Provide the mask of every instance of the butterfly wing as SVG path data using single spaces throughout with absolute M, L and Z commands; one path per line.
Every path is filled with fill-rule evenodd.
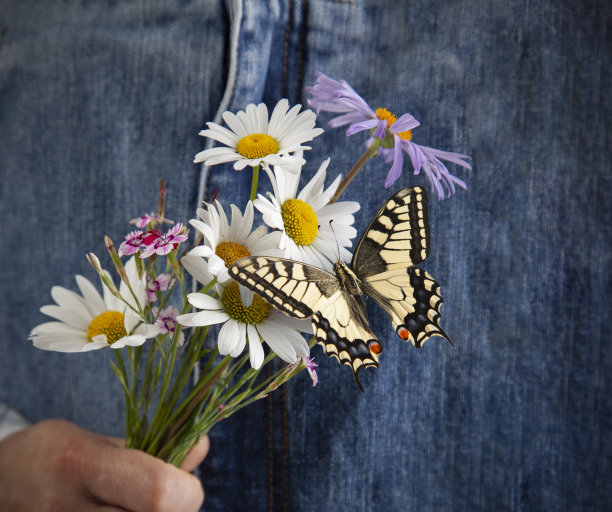
M 440 285 L 424 270 L 417 268 L 395 269 L 366 278 L 361 284 L 362 290 L 365 294 L 373 298 L 388 315 L 399 337 L 406 341 L 410 340 L 416 348 L 420 348 L 425 341 L 435 335 L 442 336 L 452 344 L 451 340 L 439 325 L 441 315 L 440 311 L 443 299 L 440 293 Z
M 350 366 L 356 383 L 360 390 L 364 391 L 359 379 L 359 370 L 371 366 L 378 367 L 378 356 L 381 351 L 381 346 L 374 334 L 369 327 L 365 306 L 361 297 L 346 293 L 341 287 L 338 292 L 322 305 L 321 309 L 314 314 L 312 318 L 315 336 L 318 343 L 323 346 L 326 355 L 336 357 L 339 362 Z
M 412 267 L 425 260 L 429 252 L 430 238 L 427 211 L 427 192 L 421 187 L 408 187 L 399 191 L 384 204 L 372 220 L 361 239 L 353 256 L 352 269 L 359 279 L 362 292 L 375 300 L 389 316 L 399 336 L 405 340 L 411 340 L 415 347 L 420 348 L 425 340 L 434 335 L 438 335 L 450 340 L 439 324 L 442 299 L 439 285 L 426 271 Z
M 316 267 L 288 259 L 271 257 L 245 257 L 236 261 L 229 269 L 230 275 L 241 284 L 255 292 L 276 308 L 290 316 L 298 318 L 312 318 L 315 338 L 328 356 L 335 356 L 341 363 L 350 365 L 359 388 L 363 391 L 358 376 L 359 370 L 369 366 L 378 366 L 378 356 L 380 345 L 369 327 L 364 303 L 359 295 L 350 294 L 343 288 L 335 275 Z
M 229 273 L 236 281 L 255 292 L 277 309 L 290 316 L 302 319 L 312 317 L 328 299 L 337 295 L 340 289 L 339 281 L 333 274 L 313 266 L 282 258 L 257 256 L 240 258 L 230 266 Z
M 356 275 L 361 279 L 397 268 L 407 269 L 425 260 L 429 251 L 430 239 L 427 214 L 427 192 L 421 187 L 406 187 L 395 194 L 383 205 L 371 221 L 359 242 L 352 259 L 351 268 Z

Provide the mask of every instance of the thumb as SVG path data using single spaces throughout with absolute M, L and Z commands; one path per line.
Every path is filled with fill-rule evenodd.
M 181 469 L 190 472 L 192 471 L 204 460 L 208 453 L 210 445 L 209 437 L 205 434 L 199 441 L 191 450 L 185 459 L 182 465 L 181 464 Z

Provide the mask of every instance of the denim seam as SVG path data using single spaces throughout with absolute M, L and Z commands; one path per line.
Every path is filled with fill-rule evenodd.
M 306 41 L 307 26 L 306 22 L 307 18 L 307 12 L 308 0 L 302 0 L 301 7 L 301 21 L 298 54 L 298 70 L 296 99 L 298 103 L 303 104 L 302 98 L 304 75 L 304 61 Z
M 268 505 L 268 512 L 273 512 L 274 508 L 274 452 L 273 428 L 274 420 L 274 415 L 273 398 L 270 394 L 267 399 L 268 401 Z M 272 367 L 271 363 L 268 367 L 268 378 L 270 378 L 272 374 Z
M 230 15 L 235 18 L 231 21 L 230 32 L 230 50 L 227 83 L 222 100 L 212 122 L 222 124 L 222 116 L 229 106 L 235 93 L 237 80 L 237 72 L 240 59 L 240 35 L 243 18 L 243 0 L 231 0 Z M 210 167 L 202 163 L 198 188 L 198 198 L 196 208 L 203 202 L 210 183 Z M 205 145 L 205 149 L 211 149 L 216 142 L 212 139 L 208 139 Z
M 242 0 L 231 0 L 230 13 L 230 18 L 233 16 L 230 27 L 230 51 L 227 83 L 222 100 L 214 117 L 214 122 L 220 124 L 222 121 L 222 115 L 228 107 L 235 92 L 236 86 L 239 57 L 239 36 L 243 17 Z M 200 168 L 200 179 L 198 185 L 198 195 L 196 208 L 202 204 L 210 183 L 210 167 L 203 163 Z M 193 384 L 196 385 L 200 377 L 202 366 L 201 360 L 195 367 L 193 378 Z M 212 139 L 208 139 L 205 144 L 205 149 L 210 149 L 216 142 Z M 197 282 L 193 278 L 192 291 L 197 293 Z
M 290 34 L 291 30 L 291 26 L 293 22 L 293 0 L 288 0 L 288 6 L 287 4 L 288 14 L 288 19 L 285 28 L 284 38 L 283 45 L 283 58 L 282 67 L 283 71 L 282 78 L 283 81 L 281 87 L 281 96 L 287 98 L 287 74 L 288 64 L 289 42 Z
M 290 483 L 289 480 L 289 419 L 286 388 L 284 385 L 281 390 L 282 402 L 283 442 L 282 466 L 283 478 L 283 485 L 282 489 L 283 497 L 283 511 L 288 512 L 289 490 Z M 300 21 L 299 34 L 300 34 L 298 48 L 298 68 L 297 72 L 298 76 L 296 96 L 297 102 L 301 104 L 301 93 L 302 89 L 305 46 L 306 34 L 306 22 L 307 0 L 301 0 L 301 6 L 302 16 Z M 289 13 L 285 33 L 283 53 L 283 70 L 281 90 L 284 92 L 283 96 L 287 97 L 288 75 L 288 65 L 289 45 L 290 35 L 294 17 L 293 15 L 294 5 L 293 0 L 288 0 L 288 5 Z M 271 416 L 269 421 L 272 421 L 272 405 L 269 410 Z M 273 497 L 273 489 L 270 489 L 269 495 Z M 268 428 L 272 428 L 272 423 Z

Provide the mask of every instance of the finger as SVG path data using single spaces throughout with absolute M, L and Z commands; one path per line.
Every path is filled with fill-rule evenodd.
M 191 450 L 180 467 L 184 470 L 190 472 L 200 465 L 209 452 L 210 442 L 208 436 L 204 435 L 199 441 Z
M 90 504 L 89 506 L 78 509 L 82 512 L 131 512 L 126 509 L 112 506 L 105 505 L 99 506 L 101 505 L 96 505 Z
M 105 439 L 112 444 L 116 446 L 121 448 L 125 447 L 125 439 L 123 438 L 107 436 L 101 436 Z
M 96 464 L 89 464 L 84 468 L 83 481 L 89 491 L 104 503 L 112 504 L 136 512 L 197 512 L 203 501 L 204 495 L 200 481 L 192 475 L 143 452 L 136 450 L 118 448 L 105 442 L 98 451 Z

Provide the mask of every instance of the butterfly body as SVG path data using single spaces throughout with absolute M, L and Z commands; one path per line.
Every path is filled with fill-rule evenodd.
M 380 343 L 370 328 L 362 294 L 371 297 L 387 314 L 399 337 L 406 341 L 410 340 L 418 348 L 431 336 L 438 335 L 450 340 L 439 325 L 440 307 L 443 301 L 438 283 L 425 271 L 413 266 L 426 258 L 430 241 L 427 220 L 427 194 L 421 187 L 407 187 L 390 198 L 373 218 L 358 244 L 350 266 L 341 261 L 334 263 L 334 274 L 313 266 L 282 258 L 252 256 L 239 259 L 229 269 L 230 275 L 237 281 L 257 293 L 280 311 L 297 318 L 311 318 L 315 337 L 328 356 L 334 356 L 342 363 L 351 366 L 357 386 L 363 391 L 358 374 L 363 367 L 378 366 L 378 357 L 382 350 Z

